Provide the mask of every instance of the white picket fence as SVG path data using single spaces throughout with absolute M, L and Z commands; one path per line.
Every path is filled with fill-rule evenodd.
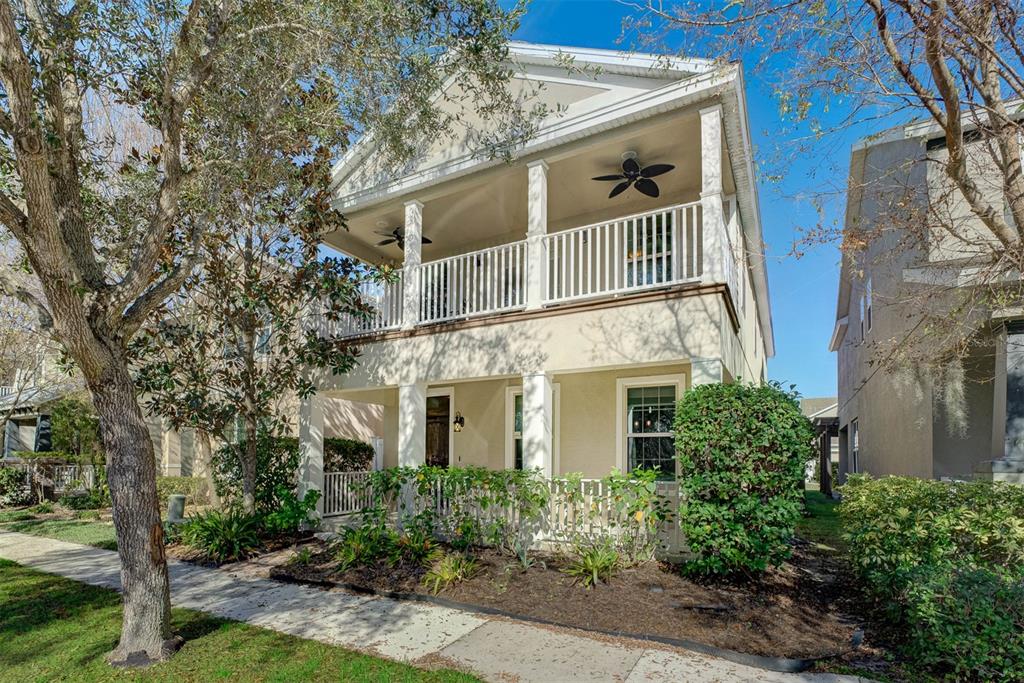
M 464 513 L 468 512 L 483 525 L 503 519 L 510 524 L 529 524 L 532 537 L 539 542 L 564 543 L 581 536 L 595 538 L 604 535 L 617 533 L 631 525 L 613 500 L 613 495 L 606 481 L 599 479 L 584 479 L 574 483 L 563 479 L 548 480 L 549 493 L 547 507 L 537 520 L 522 520 L 514 507 L 489 506 L 485 509 L 473 508 L 474 495 L 445 488 L 441 481 L 435 482 L 432 492 L 426 496 L 414 494 L 410 489 L 397 496 L 407 507 L 405 514 L 415 514 L 426 509 L 432 509 L 437 519 L 442 520 L 451 514 L 455 505 Z M 335 472 L 324 475 L 323 512 L 325 517 L 356 515 L 372 507 L 376 502 L 370 487 L 370 472 Z M 680 501 L 678 483 L 670 481 L 657 482 L 656 492 L 664 501 L 670 517 L 658 526 L 656 541 L 660 555 L 673 556 L 680 554 L 686 545 L 674 517 Z
M 8 463 L 3 465 L 23 472 L 25 477 L 25 486 L 30 489 L 45 488 L 52 489 L 55 494 L 75 493 L 90 490 L 96 486 L 98 475 L 97 468 L 92 465 L 55 465 L 27 462 L 20 463 Z

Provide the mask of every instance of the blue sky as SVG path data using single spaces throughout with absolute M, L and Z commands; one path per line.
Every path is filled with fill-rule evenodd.
M 851 142 L 868 131 L 851 130 L 821 146 L 819 155 L 805 155 L 795 159 L 781 183 L 760 182 L 761 218 L 766 240 L 776 347 L 776 357 L 769 362 L 770 378 L 794 385 L 803 396 L 828 396 L 836 394 L 836 357 L 826 349 L 833 326 L 839 267 L 838 243 L 829 243 L 806 250 L 800 258 L 789 256 L 800 227 L 813 225 L 818 219 L 813 204 L 800 196 L 827 186 L 840 187 L 844 184 Z M 533 0 L 514 38 L 527 41 L 586 47 L 617 49 L 622 18 L 633 10 L 614 0 Z M 748 69 L 745 73 L 751 129 L 755 146 L 763 159 L 774 146 L 780 126 L 777 107 L 766 84 Z M 842 211 L 842 197 L 836 197 L 825 206 L 825 223 L 836 219 Z

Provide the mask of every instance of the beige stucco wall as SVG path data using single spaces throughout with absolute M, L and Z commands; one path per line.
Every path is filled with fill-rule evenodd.
M 553 315 L 542 313 L 519 320 L 446 331 L 427 329 L 416 334 L 365 344 L 358 366 L 345 376 L 320 378 L 320 388 L 328 390 L 356 390 L 425 382 L 432 385 L 446 382 L 501 377 L 520 377 L 525 373 L 546 371 L 554 374 L 635 366 L 686 362 L 692 359 L 720 359 L 737 365 L 732 347 L 735 342 L 721 293 L 711 293 L 685 297 L 674 296 L 635 304 L 624 298 L 619 306 L 587 309 Z

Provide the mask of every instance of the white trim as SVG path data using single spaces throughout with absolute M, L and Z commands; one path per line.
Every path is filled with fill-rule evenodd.
M 686 389 L 686 374 L 671 374 L 618 378 L 616 382 L 616 468 L 621 472 L 625 473 L 627 468 L 625 443 L 627 434 L 626 425 L 625 403 L 626 389 L 634 387 L 676 385 L 676 402 L 681 398 Z
M 456 413 L 455 400 L 455 386 L 443 386 L 445 387 L 428 388 L 426 398 L 442 396 L 447 396 L 449 399 L 449 417 L 448 421 L 449 437 L 449 456 L 448 467 L 458 466 L 454 458 L 454 446 L 455 436 L 453 419 Z M 425 438 L 424 436 L 424 451 L 423 458 L 425 463 Z M 424 431 L 426 428 L 426 418 L 424 421 Z
M 504 469 L 514 469 L 514 444 L 513 440 L 514 412 L 514 396 L 523 394 L 523 388 L 520 384 L 505 387 L 505 416 L 503 428 L 504 444 Z M 552 383 L 553 403 L 552 428 L 553 453 L 552 458 L 552 470 L 555 475 L 560 475 L 560 420 L 561 416 L 560 399 L 560 383 Z

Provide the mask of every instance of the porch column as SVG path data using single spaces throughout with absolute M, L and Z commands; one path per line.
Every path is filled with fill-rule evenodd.
M 722 147 L 722 112 L 720 104 L 700 110 L 701 178 L 701 198 L 703 234 L 703 276 L 706 282 L 721 283 L 726 281 L 725 259 L 728 253 L 723 194 Z
M 399 386 L 398 429 L 398 465 L 406 467 L 417 467 L 425 464 L 426 411 L 426 401 L 427 387 L 426 383 L 413 383 Z
M 404 204 L 405 209 L 404 228 L 404 259 L 403 263 L 404 283 L 402 322 L 401 330 L 412 330 L 419 322 L 421 291 L 419 272 L 422 253 L 422 214 L 423 204 L 415 199 Z
M 547 269 L 547 260 L 545 252 L 544 238 L 547 233 L 548 211 L 548 185 L 547 181 L 548 165 L 543 159 L 528 163 L 528 217 L 525 292 L 526 309 L 531 311 L 542 307 Z
M 323 400 L 313 395 L 301 400 L 299 416 L 299 451 L 300 455 L 297 494 L 301 499 L 310 490 L 324 491 L 324 457 L 323 453 L 324 425 Z M 318 501 L 316 511 L 318 516 L 323 516 L 323 498 Z
M 980 477 L 986 479 L 1024 483 L 1024 321 L 1014 320 L 1003 323 L 996 334 L 995 367 L 993 387 L 993 415 L 992 460 L 980 463 L 976 469 L 976 474 Z
M 524 470 L 540 469 L 543 476 L 550 478 L 553 472 L 553 441 L 552 436 L 553 392 L 550 374 L 543 372 L 523 375 L 523 464 Z

